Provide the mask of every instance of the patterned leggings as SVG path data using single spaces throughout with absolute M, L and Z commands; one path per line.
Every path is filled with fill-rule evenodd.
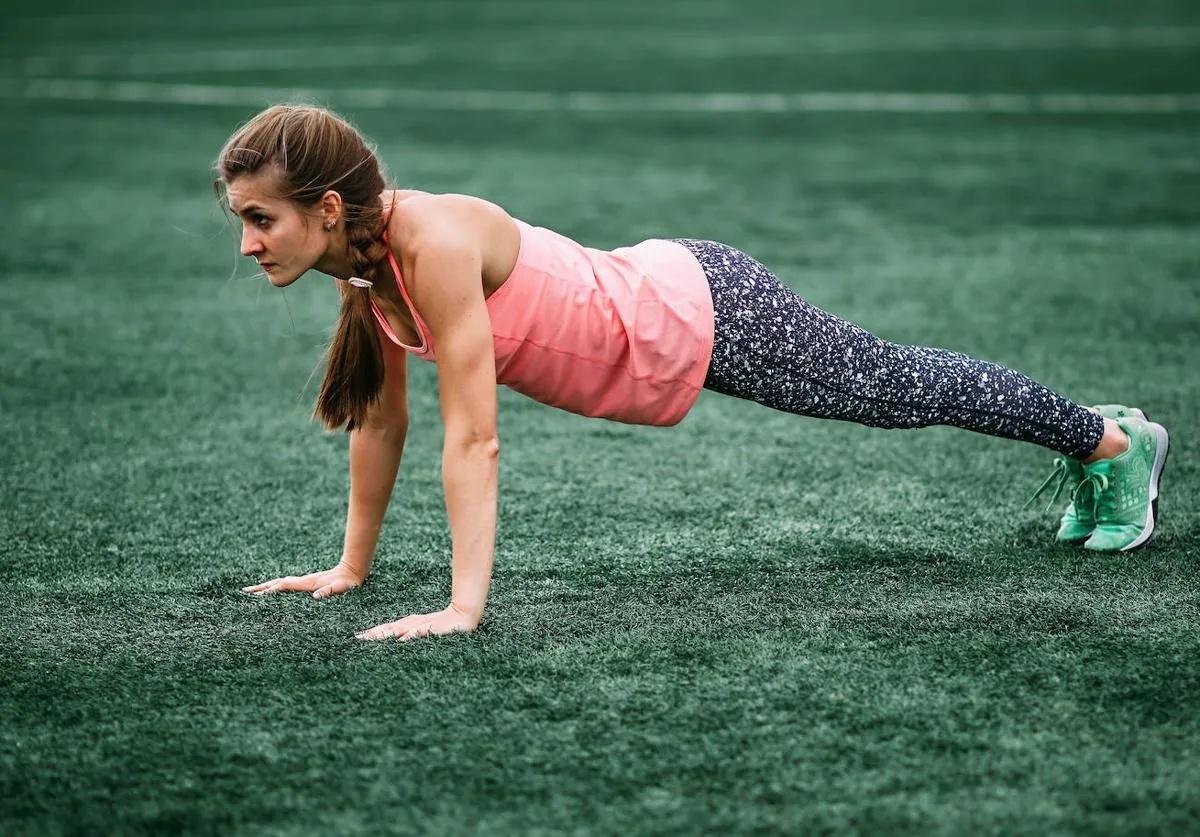
M 748 255 L 718 242 L 676 239 L 696 256 L 709 280 L 716 314 L 713 356 L 704 388 L 792 413 L 848 421 L 882 428 L 912 428 L 944 424 L 995 436 L 1030 442 L 1075 458 L 1084 458 L 1096 449 L 1104 432 L 1102 417 L 1010 369 L 948 350 L 896 345 L 809 304 Z

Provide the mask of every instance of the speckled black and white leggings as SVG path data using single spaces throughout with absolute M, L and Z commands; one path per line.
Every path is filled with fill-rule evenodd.
M 695 255 L 708 276 L 716 314 L 713 356 L 704 388 L 796 414 L 848 421 L 882 428 L 913 428 L 943 424 L 991 435 L 1030 442 L 1076 458 L 1085 458 L 1097 447 L 1103 434 L 1103 418 L 1013 370 L 945 349 L 904 346 L 885 341 L 846 321 L 809 304 L 750 256 L 718 242 L 676 239 Z

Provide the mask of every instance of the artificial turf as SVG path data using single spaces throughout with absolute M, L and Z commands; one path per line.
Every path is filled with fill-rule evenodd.
M 478 632 L 401 644 L 355 642 L 356 630 L 446 605 L 450 578 L 434 368 L 410 362 L 411 432 L 373 571 L 365 587 L 331 600 L 241 595 L 248 582 L 332 566 L 340 548 L 347 490 L 346 439 L 310 422 L 322 349 L 337 311 L 333 284 L 314 274 L 281 293 L 253 278 L 212 198 L 208 167 L 224 139 L 254 108 L 10 100 L 0 110 L 0 168 L 8 210 L 0 234 L 0 832 L 7 834 L 345 834 L 1200 833 L 1200 473 L 1190 421 L 1200 407 L 1200 116 L 586 113 L 347 112 L 377 144 L 398 185 L 486 196 L 520 217 L 605 248 L 659 235 L 715 238 L 752 253 L 809 300 L 895 342 L 941 346 L 1011 366 L 1080 402 L 1136 404 L 1173 433 L 1160 522 L 1148 547 L 1127 555 L 1096 555 L 1053 544 L 1056 514 L 1021 507 L 1051 467 L 1052 453 L 947 427 L 893 432 L 798 417 L 706 392 L 683 424 L 667 431 L 582 419 L 501 391 L 500 523 L 491 602 Z M 587 89 L 1195 92 L 1198 47 L 788 54 L 785 35 L 818 27 L 883 37 L 892 29 L 1062 28 L 1146 24 L 1192 31 L 1200 19 L 1186 4 L 882 4 L 880 0 L 823 7 L 760 1 L 747 4 L 494 3 L 457 17 L 428 2 L 324 12 L 194 6 L 186 28 L 147 8 L 25 9 L 5 34 L 4 76 L 22 77 L 89 51 L 119 58 L 131 50 L 162 55 L 130 77 L 158 81 L 178 56 L 232 44 L 431 43 L 449 51 L 407 68 L 190 69 L 179 78 L 218 83 Z M 518 58 L 471 57 L 500 43 Z M 666 42 L 709 58 L 672 58 Z M 384 23 L 363 33 L 373 8 Z

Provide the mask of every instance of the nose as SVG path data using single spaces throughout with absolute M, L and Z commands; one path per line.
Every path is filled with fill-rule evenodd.
M 251 256 L 263 251 L 262 243 L 255 230 L 248 226 L 244 228 L 241 243 L 241 254 L 244 256 Z

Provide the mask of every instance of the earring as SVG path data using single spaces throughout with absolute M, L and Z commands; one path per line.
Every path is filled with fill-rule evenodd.
M 330 231 L 332 230 L 334 225 L 331 223 L 327 223 L 323 226 L 326 231 Z

